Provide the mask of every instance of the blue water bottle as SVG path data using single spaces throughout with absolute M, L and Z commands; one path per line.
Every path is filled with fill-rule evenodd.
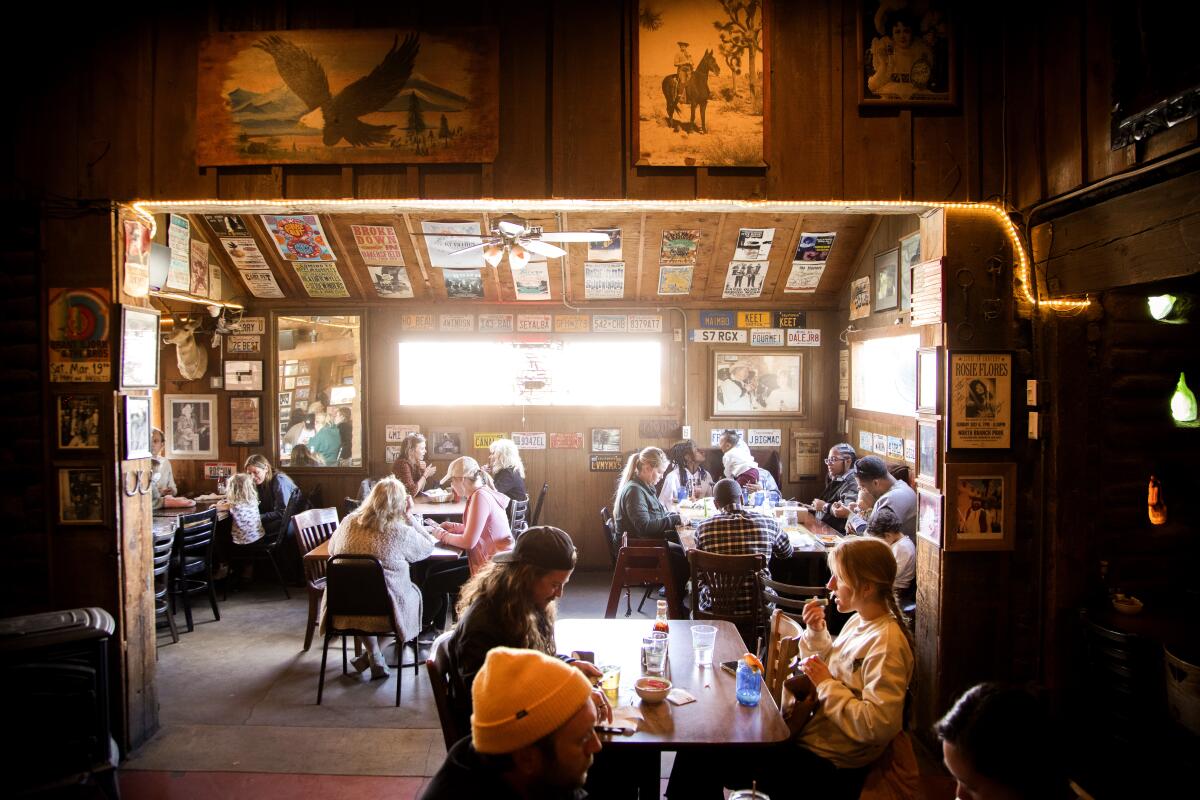
M 761 672 L 752 666 L 743 658 L 739 663 L 736 674 L 736 698 L 739 704 L 746 706 L 756 706 L 759 702 L 761 694 Z

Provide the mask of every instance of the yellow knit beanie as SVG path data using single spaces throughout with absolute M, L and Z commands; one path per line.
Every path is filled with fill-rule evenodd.
M 511 753 L 533 743 L 556 730 L 572 718 L 590 698 L 591 685 L 581 672 L 556 658 L 531 650 L 497 647 L 490 650 L 472 686 L 473 710 L 471 721 L 474 748 L 480 753 L 493 754 Z

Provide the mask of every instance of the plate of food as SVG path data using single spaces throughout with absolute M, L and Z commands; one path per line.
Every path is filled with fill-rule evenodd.
M 831 547 L 837 545 L 841 537 L 835 534 L 817 533 L 819 534 L 814 534 L 815 538 L 822 544 L 827 547 Z

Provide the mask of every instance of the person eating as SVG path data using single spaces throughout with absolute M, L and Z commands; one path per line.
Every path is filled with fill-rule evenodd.
M 856 469 L 859 487 L 869 493 L 875 500 L 870 514 L 877 514 L 881 508 L 891 508 L 900 520 L 903 533 L 911 537 L 915 536 L 918 498 L 914 490 L 906 483 L 897 479 L 889 472 L 883 459 L 876 456 L 865 456 L 857 462 Z M 847 530 L 862 535 L 866 530 L 869 519 L 861 510 L 849 512 L 846 524 Z M 839 514 L 843 504 L 835 501 L 833 508 L 835 514 Z
M 859 490 L 855 465 L 856 453 L 852 445 L 848 443 L 840 443 L 831 447 L 824 462 L 826 466 L 828 481 L 820 496 L 814 499 L 812 503 L 813 513 L 816 519 L 825 523 L 840 533 L 845 533 L 846 520 L 850 515 L 850 506 L 857 501 Z M 836 511 L 833 506 L 838 503 L 842 504 Z

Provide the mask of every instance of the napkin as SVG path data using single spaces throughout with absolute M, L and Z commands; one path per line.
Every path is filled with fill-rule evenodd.
M 612 708 L 613 719 L 611 725 L 615 727 L 627 727 L 637 730 L 639 722 L 644 718 L 639 708 L 631 706 L 620 706 Z
M 666 699 L 674 705 L 683 705 L 696 701 L 695 697 L 685 690 L 680 688 L 673 688 L 668 694 Z

